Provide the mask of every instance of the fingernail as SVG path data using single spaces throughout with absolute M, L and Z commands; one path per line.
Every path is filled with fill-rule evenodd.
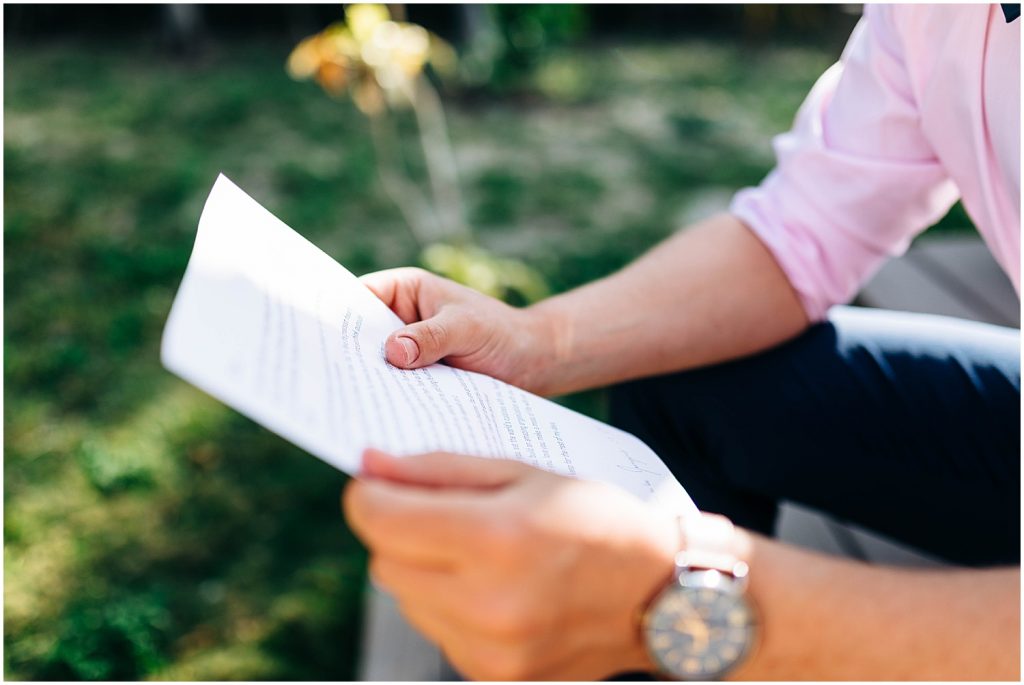
M 405 365 L 409 365 L 415 362 L 419 354 L 418 346 L 415 341 L 407 337 L 398 337 L 396 339 L 401 346 L 405 354 Z

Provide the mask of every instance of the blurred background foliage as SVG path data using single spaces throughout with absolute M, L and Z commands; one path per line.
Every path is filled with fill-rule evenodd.
M 377 181 L 373 148 L 359 112 L 287 77 L 282 64 L 296 42 L 342 16 L 341 6 L 21 6 L 5 6 L 4 125 L 4 670 L 10 679 L 345 679 L 355 676 L 366 557 L 338 513 L 342 475 L 164 372 L 157 361 L 160 332 L 187 259 L 204 198 L 221 170 L 272 211 L 357 273 L 414 262 L 419 249 Z M 758 182 L 772 164 L 770 137 L 788 126 L 801 99 L 819 73 L 836 59 L 859 11 L 849 6 L 414 6 L 391 9 L 445 37 L 461 55 L 459 77 L 441 86 L 471 228 L 488 253 L 530 265 L 556 293 L 615 270 L 682 224 L 723 208 L 736 187 Z M 593 392 L 563 400 L 598 417 L 604 414 L 603 393 Z M 959 206 L 941 224 L 948 231 L 970 226 Z M 458 269 L 457 255 L 442 251 L 430 258 Z M 412 146 L 414 131 L 400 125 L 399 135 Z

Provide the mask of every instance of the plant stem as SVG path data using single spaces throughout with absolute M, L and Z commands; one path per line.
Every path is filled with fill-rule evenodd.
M 421 75 L 414 84 L 410 99 L 416 117 L 427 170 L 442 234 L 446 234 L 459 243 L 469 243 L 472 236 L 465 220 L 454 155 L 440 98 L 426 77 Z
M 425 196 L 408 177 L 407 173 L 402 171 L 404 167 L 395 145 L 397 134 L 389 118 L 391 114 L 387 112 L 369 117 L 371 134 L 378 157 L 378 173 L 385 191 L 399 209 L 418 245 L 422 248 L 435 239 L 439 223 Z

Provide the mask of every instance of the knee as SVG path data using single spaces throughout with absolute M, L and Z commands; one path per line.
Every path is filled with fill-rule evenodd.
M 743 421 L 742 393 L 727 369 L 714 367 L 621 384 L 611 390 L 610 405 L 613 422 L 619 427 L 634 434 L 654 450 L 683 486 L 700 509 L 727 515 L 740 525 L 768 534 L 772 532 L 776 510 L 774 500 L 756 495 L 738 486 L 735 476 L 743 461 L 742 455 L 752 453 L 745 446 L 744 431 L 736 429 Z
M 650 379 L 642 379 L 642 380 L 630 381 L 614 385 L 608 389 L 608 403 L 610 424 L 628 432 L 635 433 L 638 429 L 639 418 L 645 414 L 649 400 L 649 393 L 644 390 L 650 383 Z
M 667 419 L 666 413 L 664 383 L 662 377 L 651 377 L 625 382 L 609 388 L 609 406 L 610 422 L 617 427 L 634 434 L 646 440 L 643 434 L 657 427 Z
M 612 387 L 609 394 L 610 423 L 621 429 L 634 434 L 658 452 L 676 453 L 700 448 L 707 441 L 701 436 L 707 436 L 721 415 L 719 403 L 714 398 L 714 374 L 696 371 L 687 371 L 669 375 L 646 378 L 628 382 Z

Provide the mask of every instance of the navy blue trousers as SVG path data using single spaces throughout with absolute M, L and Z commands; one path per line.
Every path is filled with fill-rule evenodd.
M 702 510 L 728 515 L 736 524 L 771 535 L 780 501 L 797 502 L 877 532 L 954 563 L 975 566 L 1020 563 L 1020 338 L 1017 330 L 940 317 L 837 306 L 828 321 L 813 326 L 797 338 L 761 354 L 713 366 L 621 384 L 612 390 L 612 422 L 640 437 L 660 455 Z

